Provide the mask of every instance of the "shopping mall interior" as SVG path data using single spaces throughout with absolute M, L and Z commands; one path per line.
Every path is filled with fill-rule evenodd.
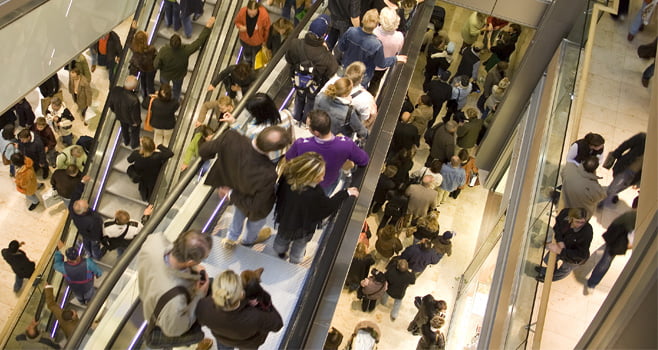
M 262 283 L 283 318 L 284 328 L 268 337 L 262 349 L 321 349 L 331 328 L 343 334 L 342 350 L 363 321 L 372 321 L 378 329 L 378 349 L 413 349 L 421 337 L 406 330 L 418 310 L 413 298 L 429 294 L 448 303 L 443 331 L 446 349 L 658 348 L 656 336 L 657 284 L 658 181 L 645 175 L 639 184 L 619 192 L 619 202 L 599 207 L 589 221 L 594 231 L 589 259 L 561 281 L 539 283 L 535 278 L 562 202 L 552 202 L 551 193 L 562 183 L 561 174 L 570 145 L 588 133 L 598 133 L 606 138 L 603 157 L 640 131 L 648 134 L 643 161 L 644 174 L 656 174 L 658 121 L 656 78 L 643 87 L 643 72 L 653 61 L 638 57 L 638 47 L 652 42 L 657 36 L 656 16 L 629 41 L 628 30 L 644 0 L 631 0 L 626 15 L 614 16 L 621 1 L 556 0 L 519 3 L 513 0 L 481 1 L 466 0 L 444 1 L 426 0 L 417 5 L 401 51 L 409 60 L 390 68 L 377 95 L 378 115 L 364 148 L 370 155 L 370 165 L 359 168 L 340 184 L 360 187 L 360 197 L 346 203 L 310 240 L 303 262 L 298 265 L 279 259 L 271 246 L 274 239 L 229 251 L 221 245 L 234 210 L 206 184 L 200 160 L 181 173 L 182 154 L 193 136 L 201 105 L 225 92 L 206 88 L 216 73 L 237 62 L 242 51 L 231 19 L 248 1 L 205 1 L 204 13 L 193 24 L 191 39 L 183 38 L 184 45 L 193 41 L 211 16 L 218 17 L 204 48 L 190 57 L 179 115 L 170 147 L 176 155 L 163 167 L 152 200 L 144 202 L 126 174 L 128 149 L 119 145 L 120 127 L 106 103 L 108 91 L 127 77 L 130 51 L 125 47 L 113 82 L 101 65 L 91 73 L 92 103 L 85 118 L 74 108 L 73 135 L 94 137 L 97 141 L 85 169 L 91 179 L 83 195 L 105 219 L 121 208 L 138 220 L 149 203 L 156 209 L 122 257 L 111 251 L 97 262 L 105 274 L 94 282 L 97 294 L 86 307 L 75 303 L 60 273 L 53 271 L 53 256 L 58 240 L 71 247 L 79 239 L 62 202 L 28 211 L 25 196 L 17 191 L 8 166 L 0 167 L 0 182 L 6 190 L 0 202 L 0 246 L 14 240 L 26 242 L 21 248 L 36 265 L 36 271 L 18 294 L 11 290 L 16 275 L 4 261 L 0 268 L 0 318 L 7 320 L 1 332 L 0 344 L 7 349 L 22 348 L 16 339 L 35 318 L 43 331 L 64 348 L 147 348 L 142 339 L 146 324 L 140 306 L 135 257 L 149 234 L 162 231 L 172 242 L 180 232 L 194 228 L 213 236 L 213 251 L 203 264 L 212 277 L 227 269 L 239 271 L 264 267 Z M 372 312 L 361 312 L 361 299 L 343 285 L 365 220 L 370 228 L 369 248 L 376 260 L 374 267 L 384 272 L 389 261 L 374 251 L 382 213 L 371 214 L 369 209 L 406 93 L 414 104 L 423 93 L 425 46 L 435 5 L 445 9 L 443 32 L 460 48 L 463 25 L 475 10 L 522 26 L 509 66 L 510 85 L 475 156 L 479 171 L 479 185 L 464 187 L 457 199 L 450 198 L 438 207 L 440 231 L 453 231 L 452 253 L 426 269 L 406 291 L 397 319 L 390 318 L 393 302 L 379 303 Z M 74 106 L 65 65 L 81 53 L 91 62 L 89 46 L 112 29 L 125 45 L 132 23 L 146 31 L 155 47 L 165 46 L 174 31 L 164 26 L 162 0 L 118 0 L 111 3 L 96 1 L 25 0 L 11 9 L 1 7 L 0 43 L 33 42 L 30 48 L 17 49 L 3 65 L 7 83 L 0 99 L 4 112 L 25 96 L 37 116 L 43 116 L 39 84 L 56 72 L 66 106 Z M 600 284 L 585 292 L 585 283 L 604 252 L 603 234 L 617 216 L 627 212 L 641 188 L 633 248 L 615 258 Z M 248 123 L 243 101 L 257 92 L 269 93 L 281 109 L 292 109 L 294 93 L 283 54 L 290 45 L 287 39 L 235 108 L 239 126 Z M 82 318 L 74 334 L 67 340 L 42 298 L 45 283 L 54 285 L 57 304 L 74 308 Z M 303 36 L 313 18 L 329 11 L 321 1 L 315 2 L 288 38 Z M 413 171 L 423 166 L 430 147 L 422 140 L 415 153 Z M 613 181 L 613 171 L 599 167 L 596 174 L 604 189 Z M 266 3 L 272 22 L 282 16 L 280 7 Z M 415 244 L 403 229 L 399 236 L 405 247 Z M 482 64 L 475 82 L 482 84 L 487 72 Z M 306 128 L 295 126 L 296 138 L 310 135 Z M 454 73 L 461 60 L 456 52 L 449 70 Z M 479 94 L 470 94 L 466 106 L 476 106 Z M 46 187 L 38 193 L 42 196 L 53 186 L 39 175 Z M 58 23 L 56 31 L 48 34 L 47 24 Z M 25 29 L 40 21 L 33 33 Z M 218 134 L 229 127 L 221 124 Z M 274 227 L 270 214 L 267 225 Z

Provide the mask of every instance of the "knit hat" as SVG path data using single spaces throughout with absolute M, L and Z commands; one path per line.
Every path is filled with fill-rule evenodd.
M 77 259 L 79 255 L 77 250 L 75 247 L 71 247 L 67 249 L 65 253 L 67 260 L 72 261 Z
M 315 34 L 320 37 L 322 37 L 327 33 L 329 26 L 330 21 L 330 17 L 328 15 L 324 14 L 313 20 L 309 28 L 309 31 Z

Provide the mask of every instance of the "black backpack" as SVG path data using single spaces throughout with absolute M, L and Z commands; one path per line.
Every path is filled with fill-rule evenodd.
M 302 40 L 298 43 L 300 44 L 299 49 L 302 56 L 302 61 L 294 66 L 293 74 L 292 79 L 293 86 L 297 89 L 306 90 L 312 94 L 314 94 L 318 91 L 319 85 L 315 77 L 315 69 L 312 62 L 308 58 L 304 49 L 304 44 Z
M 437 130 L 442 126 L 443 126 L 443 123 L 441 122 L 430 128 L 429 128 L 425 131 L 424 138 L 425 142 L 431 147 L 433 143 L 433 139 Z

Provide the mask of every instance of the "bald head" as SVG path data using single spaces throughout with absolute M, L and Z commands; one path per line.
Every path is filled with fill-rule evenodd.
M 89 209 L 89 204 L 87 200 L 77 200 L 79 201 L 75 201 L 73 205 L 73 209 L 74 213 L 78 215 L 82 215 L 86 213 Z
M 128 75 L 125 80 L 124 83 L 124 88 L 128 90 L 134 90 L 136 89 L 138 85 L 138 81 L 136 77 L 132 75 Z
M 460 158 L 457 156 L 452 156 L 450 160 L 450 162 L 451 166 L 455 168 L 460 166 L 461 162 Z
M 279 126 L 271 126 L 266 128 L 261 132 L 258 135 L 255 142 L 255 145 L 258 150 L 264 153 L 268 153 L 273 151 L 277 151 L 283 149 L 291 144 L 292 140 L 291 136 L 287 130 Z
M 432 175 L 424 175 L 421 181 L 421 184 L 426 187 L 430 187 L 430 186 L 433 182 L 434 179 Z

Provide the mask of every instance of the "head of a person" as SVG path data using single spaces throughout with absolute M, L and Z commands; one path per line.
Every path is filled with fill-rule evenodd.
M 591 150 L 595 150 L 598 151 L 602 149 L 603 149 L 605 142 L 604 138 L 600 134 L 594 133 L 589 133 L 585 135 L 584 139 L 587 144 Z
M 458 155 L 457 155 L 460 160 L 461 163 L 467 163 L 470 158 L 470 156 L 467 150 L 465 149 L 461 149 L 458 153 Z
M 253 71 L 252 66 L 246 63 L 242 62 L 238 64 L 237 64 L 231 74 L 231 78 L 232 77 L 234 81 L 239 81 L 237 82 L 246 81 L 252 75 Z
M 87 200 L 82 199 L 74 202 L 73 206 L 73 210 L 75 214 L 79 215 L 83 215 L 87 213 L 89 210 L 89 204 Z
M 276 126 L 270 126 L 264 129 L 260 132 L 256 138 L 255 143 L 256 148 L 262 152 L 265 153 L 276 151 L 283 149 L 292 143 L 292 138 L 290 134 L 287 130 L 282 127 L 274 125 Z
M 271 24 L 273 28 L 279 35 L 284 36 L 288 35 L 294 29 L 294 25 L 291 21 L 287 19 L 282 17 Z
M 478 20 L 478 21 L 482 22 L 486 20 L 487 16 L 487 14 L 486 13 L 482 13 L 478 12 L 476 16 Z
M 387 225 L 377 230 L 377 235 L 378 239 L 385 240 L 389 240 L 393 238 L 397 235 L 397 231 L 394 225 Z
M 434 159 L 430 164 L 429 170 L 433 173 L 438 174 L 436 173 L 440 173 L 441 170 L 443 165 L 440 160 L 436 159 Z
M 80 79 L 79 78 L 81 73 L 80 72 L 79 68 L 75 67 L 69 70 L 70 78 L 74 80 Z
M 501 61 L 496 64 L 496 68 L 499 72 L 503 73 L 506 72 L 509 67 L 509 63 L 505 61 Z
M 281 123 L 280 114 L 273 99 L 266 93 L 259 92 L 247 100 L 245 108 L 255 120 L 255 124 L 259 125 L 263 124 L 270 125 L 275 125 Z
M 459 167 L 461 165 L 461 161 L 459 157 L 457 156 L 452 156 L 450 159 L 450 165 L 455 168 Z
M 589 173 L 595 173 L 599 165 L 598 157 L 594 156 L 589 156 L 582 162 L 583 168 L 584 170 Z
M 435 48 L 441 50 L 445 49 L 446 46 L 448 41 L 447 42 L 447 37 L 445 37 L 441 35 L 435 35 L 432 39 L 431 43 Z
M 115 223 L 121 225 L 125 225 L 129 223 L 130 221 L 130 216 L 128 212 L 120 209 L 115 212 Z
M 517 36 L 521 34 L 522 30 L 521 26 L 519 24 L 513 23 L 508 26 L 509 29 L 507 31 L 511 33 L 513 36 Z
M 151 156 L 155 151 L 156 147 L 154 140 L 150 137 L 146 136 L 142 136 L 141 138 L 140 136 L 140 148 L 139 152 L 142 156 L 147 157 Z
M 445 241 L 449 241 L 454 235 L 455 234 L 451 231 L 446 231 L 442 234 L 441 238 Z
M 325 136 L 331 134 L 331 119 L 329 115 L 325 111 L 321 110 L 312 110 L 307 117 L 310 129 L 312 133 L 317 131 L 318 135 L 316 136 Z
M 48 127 L 48 125 L 45 118 L 43 117 L 37 117 L 35 121 L 35 125 L 37 129 L 37 130 L 42 131 Z
M 362 242 L 357 243 L 357 244 L 355 252 L 354 257 L 358 259 L 364 259 L 367 255 L 368 254 L 366 245 Z
M 572 229 L 579 229 L 587 223 L 588 219 L 588 214 L 586 208 L 570 208 L 567 214 L 567 218 L 569 222 Z
M 72 178 L 77 176 L 79 174 L 79 170 L 77 166 L 72 164 L 70 165 L 68 165 L 65 170 L 67 175 Z
M 212 298 L 215 304 L 223 310 L 226 311 L 235 310 L 243 299 L 245 294 L 240 276 L 231 270 L 226 270 L 218 275 L 213 281 L 212 290 Z
M 424 175 L 421 180 L 421 185 L 425 187 L 431 187 L 431 186 L 433 182 L 434 178 L 433 176 L 428 174 L 429 175 Z
M 189 230 L 180 234 L 174 242 L 170 255 L 175 258 L 179 266 L 184 267 L 191 267 L 200 264 L 203 260 L 207 258 L 211 251 L 212 247 L 212 238 L 208 235 L 204 234 L 197 230 Z
M 445 312 L 447 309 L 447 302 L 443 300 L 439 300 L 437 301 L 436 302 L 436 307 L 437 311 L 441 312 Z
M 12 123 L 5 125 L 2 131 L 2 137 L 6 140 L 10 140 L 14 139 L 15 135 L 15 127 Z
M 132 75 L 128 75 L 125 79 L 124 83 L 124 87 L 126 90 L 133 91 L 138 87 L 138 80 L 136 76 Z
M 83 147 L 78 145 L 72 145 L 71 148 L 70 153 L 72 157 L 77 158 L 82 157 L 85 153 Z
M 13 154 L 12 155 L 10 159 L 11 163 L 16 167 L 19 168 L 25 165 L 25 157 L 22 153 L 18 152 Z
M 419 99 L 420 104 L 421 104 L 425 106 L 431 106 L 432 104 L 431 99 L 428 95 L 424 94 L 420 96 Z
M 458 123 L 457 122 L 453 120 L 449 120 L 449 121 L 445 123 L 445 129 L 448 133 L 453 134 L 456 132 L 458 127 Z
M 197 130 L 198 133 L 201 133 L 201 137 L 199 139 L 198 143 L 198 147 L 200 147 L 206 142 L 212 139 L 212 137 L 214 133 L 213 129 L 206 125 L 201 125 Z
M 364 77 L 366 70 L 365 64 L 360 61 L 356 61 L 347 66 L 344 77 L 351 81 L 353 86 L 360 85 Z M 351 87 L 350 90 L 351 92 Z
M 512 43 L 513 39 L 512 38 L 512 34 L 509 32 L 503 31 L 499 37 L 499 40 L 498 45 L 504 45 Z
M 483 47 L 481 43 L 473 43 L 475 44 L 471 45 L 471 50 L 475 53 L 479 53 L 482 49 Z
M 20 243 L 16 240 L 11 240 L 8 246 L 8 251 L 11 253 L 17 253 L 20 247 Z
M 76 311 L 70 308 L 65 308 L 67 309 L 63 309 L 62 314 L 62 319 L 65 321 L 73 321 L 79 319 L 79 317 Z
M 306 152 L 288 161 L 285 167 L 284 173 L 287 183 L 290 185 L 292 190 L 300 192 L 307 187 L 314 187 L 322 181 L 324 180 L 326 164 L 321 155 L 315 152 Z
M 439 212 L 435 211 L 431 211 L 431 212 L 421 217 L 417 221 L 417 226 L 422 227 L 432 232 L 437 232 L 440 228 L 438 217 L 439 219 Z
M 148 44 L 148 36 L 146 32 L 140 30 L 135 33 L 131 44 L 131 50 L 136 53 L 143 53 L 147 51 L 149 45 Z
M 172 88 L 170 84 L 166 83 L 161 83 L 160 87 L 158 91 L 158 99 L 167 102 L 172 100 Z
M 50 105 L 53 111 L 59 111 L 59 110 L 62 106 L 62 99 L 56 96 L 51 99 L 51 105 Z
M 401 272 L 405 272 L 409 270 L 409 268 L 408 261 L 404 259 L 398 259 L 397 262 L 396 266 L 397 270 Z
M 396 175 L 398 171 L 398 167 L 395 165 L 386 165 L 383 172 L 383 176 L 390 178 L 392 178 Z
M 234 107 L 233 100 L 228 96 L 225 95 L 220 97 L 219 96 L 218 101 L 219 109 L 221 113 L 229 113 L 233 111 Z
M 380 17 L 378 12 L 377 9 L 369 9 L 363 16 L 363 17 L 361 21 L 362 30 L 368 33 L 372 33 L 379 23 Z
M 170 38 L 169 43 L 170 47 L 175 50 L 181 48 L 182 44 L 182 40 L 179 34 L 173 34 Z
M 451 74 L 449 71 L 445 71 L 445 70 L 441 72 L 438 75 L 439 80 L 445 83 L 446 81 L 447 83 L 449 79 Z
M 327 34 L 329 28 L 330 22 L 330 18 L 328 15 L 324 14 L 319 16 L 311 22 L 309 28 L 309 32 L 315 34 L 317 37 L 322 38 Z
M 32 137 L 31 133 L 29 129 L 22 129 L 18 134 L 18 138 L 20 142 L 24 143 L 28 143 L 32 141 Z
M 470 120 L 474 120 L 478 118 L 479 116 L 479 112 L 476 108 L 470 107 L 466 109 L 465 113 L 466 117 Z
M 389 7 L 384 7 L 381 11 L 379 15 L 379 19 L 380 25 L 383 30 L 387 32 L 392 32 L 396 31 L 398 27 L 400 22 L 400 18 L 395 10 Z
M 73 262 L 78 261 L 80 258 L 79 254 L 78 249 L 77 247 L 71 247 L 67 249 L 66 249 L 65 253 L 66 257 L 67 260 Z
M 26 328 L 25 335 L 30 339 L 36 339 L 40 334 L 39 329 L 38 331 L 37 325 L 33 324 L 31 324 Z
M 432 248 L 432 244 L 430 240 L 426 238 L 424 238 L 418 243 L 421 250 L 423 251 L 427 251 L 431 249 Z
M 249 0 L 246 7 L 247 9 L 247 15 L 252 18 L 257 16 L 259 11 L 260 4 L 255 0 Z
M 459 88 L 464 89 L 468 87 L 470 83 L 470 79 L 468 76 L 464 75 L 460 76 L 455 78 L 455 83 Z
M 341 78 L 337 80 L 332 84 L 328 85 L 325 91 L 326 95 L 333 98 L 338 97 L 346 97 L 350 95 L 353 85 L 351 80 L 347 78 Z

